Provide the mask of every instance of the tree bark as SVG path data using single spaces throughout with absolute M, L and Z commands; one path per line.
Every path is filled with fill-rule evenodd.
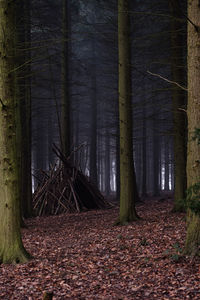
M 119 223 L 124 224 L 138 219 L 135 208 L 136 194 L 136 182 L 134 169 L 133 152 L 132 127 L 132 114 L 131 91 L 131 70 L 130 66 L 131 62 L 130 29 L 130 21 L 128 13 L 129 11 L 129 1 L 125 0 L 118 0 L 118 34 L 119 68 L 119 111 L 120 133 L 120 204 Z
M 1 222 L 0 231 L 0 261 L 3 263 L 16 263 L 28 261 L 29 256 L 23 246 L 21 238 L 20 229 L 20 188 L 18 156 L 17 132 L 19 126 L 18 122 L 19 97 L 17 100 L 15 96 L 20 94 L 16 92 L 17 87 L 15 67 L 14 59 L 15 59 L 16 36 L 17 36 L 15 17 L 16 17 L 16 10 L 15 3 L 6 0 L 2 0 L 0 8 L 0 92 L 0 160 L 0 200 L 0 218 Z
M 200 156 L 200 145 L 196 142 L 198 141 L 193 139 L 194 135 L 195 128 L 199 128 L 200 124 L 200 104 L 199 100 L 200 90 L 200 37 L 199 33 L 200 25 L 200 8 L 198 0 L 189 0 L 188 3 L 188 19 L 192 20 L 192 21 L 195 26 L 188 22 L 188 105 L 187 109 L 188 123 L 188 133 L 187 166 L 187 187 L 189 188 L 200 181 L 200 164 L 199 160 Z M 196 213 L 192 210 L 188 208 L 187 219 L 187 232 L 185 246 L 185 254 L 190 255 L 195 255 L 199 251 L 200 239 L 200 212 Z M 196 201 L 200 201 L 199 197 Z

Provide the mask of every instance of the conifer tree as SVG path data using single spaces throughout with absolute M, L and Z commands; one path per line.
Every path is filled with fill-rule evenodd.
M 137 195 L 137 189 L 134 169 L 133 152 L 132 127 L 132 115 L 131 92 L 131 56 L 130 33 L 129 2 L 128 0 L 118 0 L 118 34 L 119 68 L 119 100 L 120 144 L 120 208 L 119 223 L 124 224 L 132 221 L 138 219 L 135 209 L 135 203 Z

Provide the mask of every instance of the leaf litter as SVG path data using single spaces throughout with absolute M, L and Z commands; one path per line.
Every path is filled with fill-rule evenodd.
M 18 265 L 0 265 L 0 299 L 7 300 L 13 299 L 28 300 L 40 300 L 45 291 L 53 292 L 53 299 L 103 299 L 107 300 L 134 299 L 200 299 L 200 265 L 198 259 L 192 260 L 182 256 L 182 250 L 184 246 L 185 234 L 185 213 L 171 213 L 173 204 L 171 200 L 160 201 L 153 199 L 138 205 L 137 210 L 142 219 L 125 226 L 112 226 L 118 217 L 118 207 L 107 210 L 90 211 L 79 214 L 63 214 L 58 216 L 40 217 L 27 220 L 28 229 L 22 229 L 23 242 L 26 248 L 34 258 L 29 263 Z

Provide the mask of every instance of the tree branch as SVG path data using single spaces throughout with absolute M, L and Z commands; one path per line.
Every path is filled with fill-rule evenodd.
M 186 91 L 187 91 L 189 90 L 185 87 L 174 81 L 168 80 L 170 79 L 165 78 L 158 74 L 150 72 L 151 71 L 147 71 L 148 74 L 149 72 L 149 74 L 160 78 L 164 80 L 165 81 L 169 82 L 169 83 L 177 85 L 178 87 Z

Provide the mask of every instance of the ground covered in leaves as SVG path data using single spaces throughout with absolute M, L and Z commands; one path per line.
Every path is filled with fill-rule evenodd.
M 118 215 L 118 208 L 102 211 L 92 211 L 79 214 L 35 218 L 28 221 L 28 229 L 23 229 L 23 241 L 26 248 L 34 257 L 29 263 L 20 265 L 0 265 L 0 299 L 8 300 L 12 299 L 29 300 L 41 300 L 44 291 L 53 291 L 54 299 L 160 299 L 200 299 L 200 265 L 198 260 L 192 260 L 181 256 L 185 235 L 185 215 L 180 213 L 171 213 L 172 204 L 171 200 L 157 201 L 150 201 L 138 205 L 137 210 L 142 219 L 127 226 L 112 226 Z

